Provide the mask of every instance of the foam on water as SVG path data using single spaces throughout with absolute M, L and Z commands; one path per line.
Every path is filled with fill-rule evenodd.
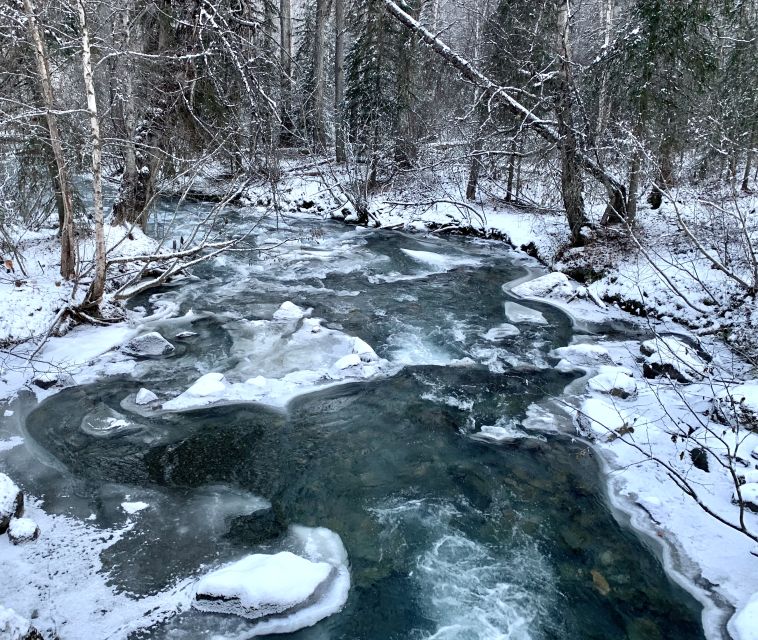
M 556 581 L 549 562 L 534 544 L 515 533 L 508 546 L 487 544 L 471 539 L 453 522 L 467 515 L 450 503 L 425 500 L 408 500 L 373 510 L 375 517 L 393 534 L 407 528 L 415 530 L 420 526 L 424 531 L 427 547 L 419 554 L 411 575 L 417 586 L 423 615 L 435 623 L 435 629 L 422 636 L 425 640 L 526 640 L 543 637 L 544 626 L 549 618 Z

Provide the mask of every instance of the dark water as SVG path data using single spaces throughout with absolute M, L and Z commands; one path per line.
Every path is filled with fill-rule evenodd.
M 28 435 L 66 471 L 68 490 L 47 497 L 49 508 L 95 514 L 101 526 L 119 525 L 124 491 L 151 504 L 134 529 L 102 555 L 116 588 L 138 595 L 156 593 L 181 578 L 253 552 L 277 550 L 287 524 L 326 527 L 340 534 L 351 560 L 352 590 L 343 611 L 290 637 L 314 640 L 467 639 L 692 639 L 702 637 L 698 604 L 665 577 L 658 561 L 634 535 L 618 525 L 605 504 L 598 463 L 584 445 L 558 433 L 529 433 L 500 445 L 474 437 L 484 424 L 520 428 L 541 402 L 558 396 L 575 375 L 554 371 L 548 351 L 571 340 L 570 320 L 552 308 L 529 304 L 544 313 L 547 325 L 521 325 L 521 335 L 494 343 L 481 336 L 504 321 L 502 284 L 525 274 L 509 250 L 491 243 L 429 239 L 328 226 L 301 225 L 262 231 L 259 240 L 294 238 L 278 255 L 262 260 L 240 255 L 198 270 L 196 282 L 136 302 L 150 308 L 172 302 L 180 315 L 193 309 L 195 338 L 181 344 L 172 358 L 140 362 L 135 377 L 111 377 L 92 385 L 68 389 L 41 404 L 27 419 Z M 255 366 L 257 354 L 240 328 L 247 321 L 267 318 L 286 299 L 309 308 L 330 327 L 361 337 L 395 365 L 395 375 L 337 386 L 294 398 L 283 411 L 252 404 L 214 407 L 182 413 L 137 413 L 121 402 L 144 385 L 162 396 L 177 395 L 204 372 Z M 246 637 L 244 620 L 188 611 L 134 638 Z M 125 416 L 131 426 L 106 436 L 82 426 L 97 423 L 105 416 Z M 409 256 L 401 248 L 453 256 L 457 266 L 432 267 Z M 170 339 L 182 327 L 169 318 L 157 327 Z M 250 513 L 257 496 L 271 507 Z

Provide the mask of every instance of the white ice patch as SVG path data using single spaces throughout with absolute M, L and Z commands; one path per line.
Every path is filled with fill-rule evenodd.
M 733 633 L 737 640 L 758 640 L 758 593 L 754 593 L 748 602 L 730 621 L 729 628 Z
M 482 263 L 480 260 L 469 256 L 459 256 L 445 255 L 432 252 L 404 249 L 400 250 L 414 260 L 428 266 L 441 271 L 448 271 L 463 266 L 476 266 Z
M 554 349 L 551 353 L 552 356 L 559 358 L 564 359 L 573 366 L 582 367 L 592 367 L 600 365 L 612 365 L 613 361 L 608 350 L 602 346 L 594 344 L 588 344 L 580 343 Z
M 544 325 L 549 324 L 543 314 L 539 311 L 511 301 L 504 302 L 504 310 L 507 320 L 511 323 L 519 324 L 524 323 L 529 324 Z
M 132 515 L 146 509 L 150 506 L 147 502 L 136 501 L 134 502 L 122 502 L 121 507 L 126 513 Z
M 290 301 L 285 301 L 273 315 L 273 320 L 296 320 L 304 317 L 307 315 L 308 311 L 301 308 Z
M 511 337 L 514 337 L 520 334 L 520 331 L 515 325 L 504 323 L 496 327 L 489 329 L 482 337 L 489 341 L 498 342 Z
M 498 443 L 509 443 L 524 439 L 531 438 L 545 440 L 542 436 L 530 433 L 523 428 L 518 422 L 511 418 L 505 417 L 498 419 L 495 425 L 485 425 L 481 427 L 480 431 L 470 435 L 472 438 L 480 440 Z
M 135 403 L 138 405 L 146 405 L 158 400 L 158 396 L 153 392 L 145 388 L 141 388 L 137 393 L 135 399 Z
M 22 437 L 18 436 L 13 436 L 6 440 L 0 441 L 0 451 L 6 451 L 14 448 L 23 444 L 24 441 Z

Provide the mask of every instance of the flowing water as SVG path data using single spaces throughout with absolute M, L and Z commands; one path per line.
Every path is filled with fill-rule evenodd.
M 505 322 L 503 284 L 527 274 L 519 257 L 501 244 L 475 240 L 433 238 L 345 227 L 334 222 L 268 222 L 256 231 L 255 243 L 286 242 L 271 253 L 235 253 L 196 269 L 194 280 L 135 301 L 133 306 L 174 311 L 150 326 L 178 345 L 171 357 L 140 360 L 133 375 L 110 376 L 92 385 L 69 388 L 41 403 L 26 419 L 27 441 L 47 471 L 29 472 L 24 485 L 45 498 L 46 510 L 92 519 L 100 527 L 120 527 L 126 517 L 119 505 L 126 499 L 151 505 L 135 516 L 139 523 L 101 554 L 113 588 L 137 596 L 157 593 L 176 582 L 252 552 L 280 550 L 287 525 L 328 527 L 341 536 L 349 555 L 352 587 L 344 610 L 290 637 L 306 640 L 511 639 L 693 639 L 702 637 L 698 604 L 666 577 L 656 557 L 633 533 L 618 524 L 606 505 L 599 465 L 585 445 L 572 439 L 546 407 L 579 375 L 555 371 L 549 349 L 569 343 L 573 333 L 571 319 L 548 305 L 524 303 L 543 314 L 546 324 L 521 323 L 519 336 L 486 339 L 487 331 Z M 302 349 L 274 359 L 256 337 L 285 299 L 309 309 L 327 328 L 364 339 L 388 364 L 383 375 L 326 387 L 295 397 L 282 407 L 239 403 L 171 413 L 140 410 L 125 400 L 143 386 L 166 398 L 177 396 L 204 373 L 215 371 L 243 379 L 259 372 L 274 378 L 297 370 L 299 361 L 313 368 L 330 355 Z M 136 638 L 245 638 L 249 623 L 240 618 L 189 611 L 132 635 Z M 481 437 L 485 426 L 507 435 L 500 443 Z M 179 341 L 173 336 L 188 328 L 198 335 Z M 101 430 L 116 418 L 124 428 Z

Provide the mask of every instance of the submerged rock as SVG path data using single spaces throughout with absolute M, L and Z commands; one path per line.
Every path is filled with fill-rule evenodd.
M 15 545 L 21 544 L 34 541 L 38 539 L 40 534 L 40 530 L 37 524 L 29 518 L 12 518 L 8 527 L 8 536 L 11 542 Z
M 237 562 L 211 573 L 199 581 L 193 606 L 203 611 L 233 614 L 252 619 L 295 612 L 315 603 L 336 573 L 335 568 L 325 562 L 314 562 L 285 551 L 273 555 L 259 554 L 250 555 Z
M 0 534 L 5 533 L 7 531 L 12 518 L 19 518 L 23 515 L 24 507 L 24 499 L 22 491 L 19 488 L 7 475 L 0 473 Z
M 140 357 L 158 357 L 168 355 L 174 351 L 175 347 L 169 342 L 158 332 L 151 332 L 136 337 L 123 347 L 123 351 L 129 355 Z

